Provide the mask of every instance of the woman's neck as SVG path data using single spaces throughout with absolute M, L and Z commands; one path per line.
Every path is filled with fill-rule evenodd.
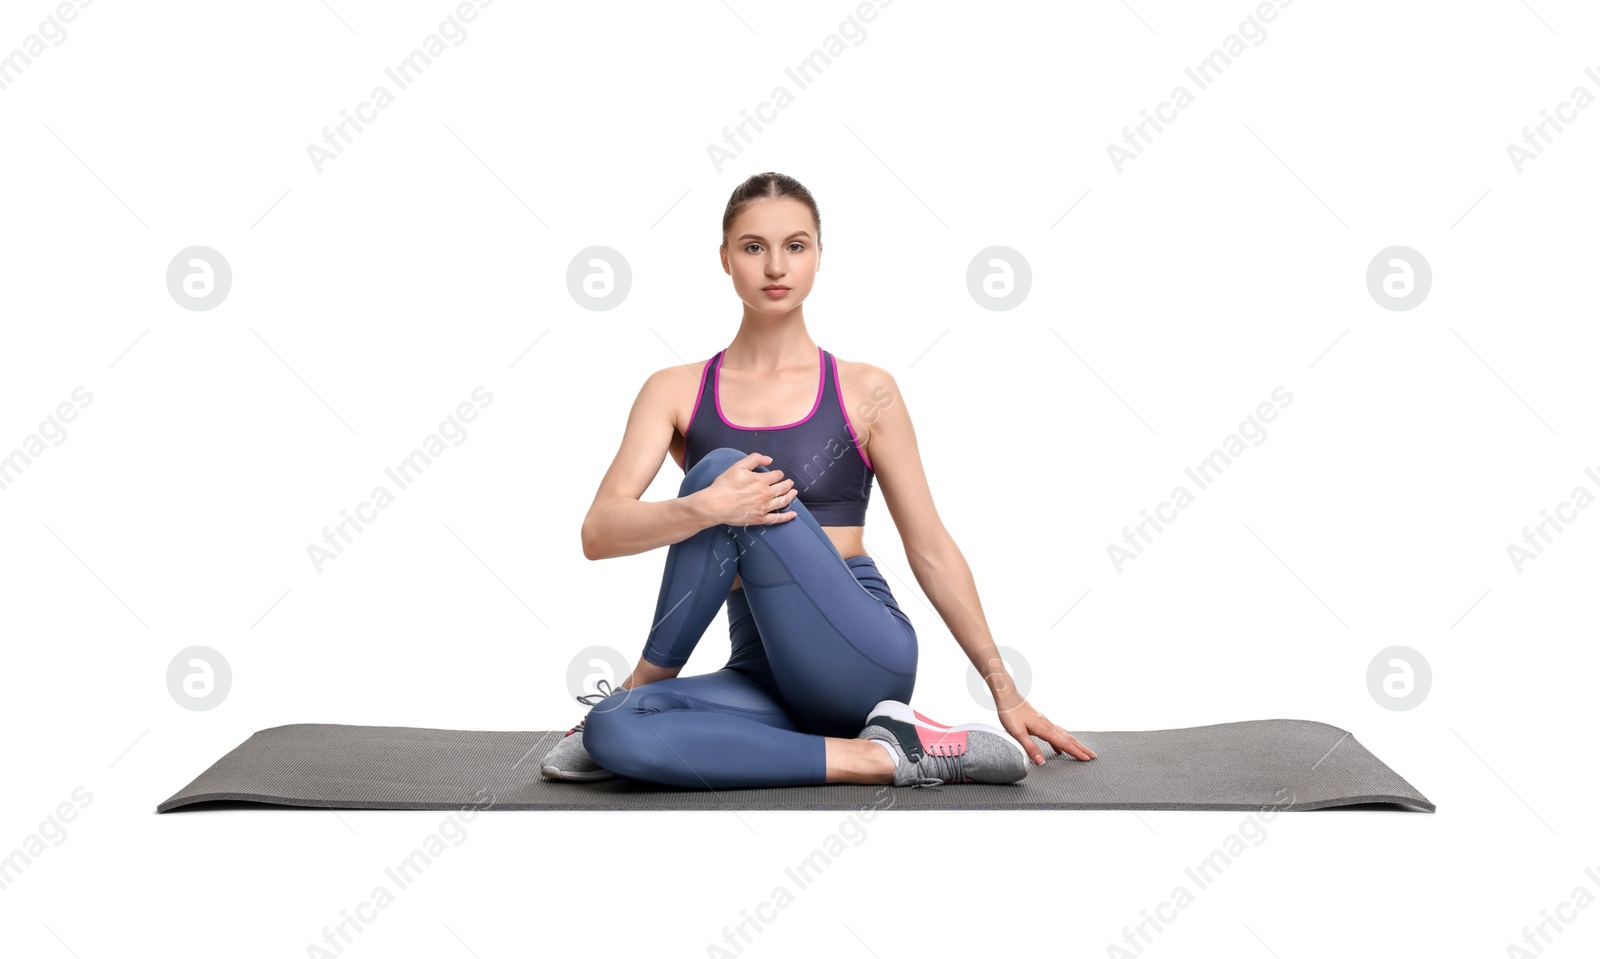
M 759 373 L 769 373 L 784 368 L 814 363 L 818 346 L 811 338 L 798 308 L 782 316 L 761 315 L 745 316 L 737 333 L 726 349 L 725 359 L 731 353 L 734 367 Z

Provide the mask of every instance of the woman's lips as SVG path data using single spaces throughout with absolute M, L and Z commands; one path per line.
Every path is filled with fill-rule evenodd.
M 790 291 L 788 287 L 769 287 L 762 290 L 771 298 L 782 297 Z

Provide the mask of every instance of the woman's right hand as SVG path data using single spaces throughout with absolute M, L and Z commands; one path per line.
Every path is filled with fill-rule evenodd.
M 711 484 L 691 495 L 699 498 L 702 510 L 711 525 L 747 526 L 752 525 L 771 525 L 790 521 L 798 515 L 793 511 L 771 512 L 786 508 L 797 494 L 792 480 L 783 478 L 782 470 L 757 471 L 756 467 L 770 464 L 773 457 L 758 453 L 749 453 L 715 478 Z

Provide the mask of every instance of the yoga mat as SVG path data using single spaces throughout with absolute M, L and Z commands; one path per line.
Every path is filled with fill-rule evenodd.
M 1177 729 L 1075 733 L 1099 758 L 1083 763 L 1045 747 L 1046 762 L 1015 784 L 946 784 L 937 789 L 848 784 L 770 788 L 683 789 L 621 778 L 592 783 L 545 780 L 539 763 L 565 731 L 480 731 L 328 724 L 291 724 L 258 731 L 157 807 L 158 814 L 209 801 L 238 800 L 304 808 L 446 810 L 468 807 L 526 810 L 850 810 L 872 805 L 901 809 L 1119 809 L 1142 810 L 1305 810 L 1370 803 L 1396 804 L 1434 812 L 1435 805 L 1341 728 L 1314 721 L 1274 718 Z

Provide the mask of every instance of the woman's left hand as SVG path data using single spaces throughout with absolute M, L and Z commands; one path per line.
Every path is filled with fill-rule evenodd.
M 997 695 L 996 700 L 999 719 L 1004 728 L 1021 743 L 1031 762 L 1036 765 L 1044 763 L 1044 755 L 1030 736 L 1036 735 L 1056 749 L 1081 761 L 1093 760 L 1097 756 L 1068 731 L 1051 722 L 1023 698 L 1012 690 L 1008 695 Z

